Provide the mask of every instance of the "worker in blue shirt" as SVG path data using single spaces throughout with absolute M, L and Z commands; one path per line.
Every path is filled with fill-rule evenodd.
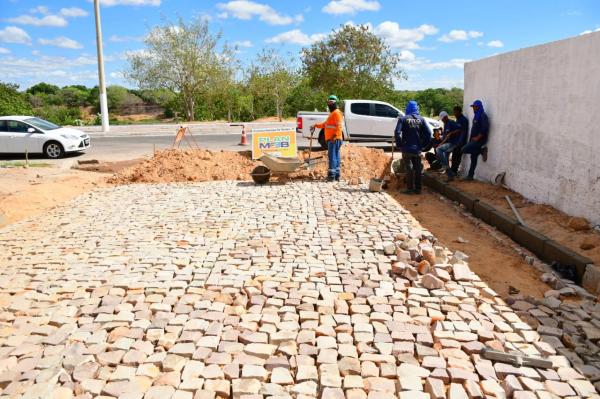
M 471 106 L 474 111 L 474 116 L 471 129 L 470 140 L 462 149 L 463 154 L 470 154 L 470 168 L 465 180 L 473 180 L 479 154 L 483 154 L 483 160 L 486 161 L 487 155 L 485 145 L 487 143 L 489 132 L 489 122 L 488 117 L 484 110 L 483 103 L 479 100 L 475 100 Z
M 458 175 L 460 165 L 462 158 L 462 148 L 466 145 L 468 137 L 469 127 L 469 122 L 467 118 L 463 115 L 462 111 L 462 107 L 457 105 L 453 109 L 453 113 L 456 119 L 456 122 L 460 125 L 461 129 L 461 135 L 460 140 L 458 144 L 455 148 L 452 153 L 451 164 L 451 168 L 455 176 Z
M 421 155 L 421 151 L 428 146 L 432 136 L 431 130 L 428 124 L 419 113 L 419 108 L 416 101 L 410 100 L 406 106 L 405 115 L 399 119 L 395 131 L 395 141 L 402 154 L 402 161 L 407 174 L 406 178 L 407 188 L 404 192 L 406 194 L 420 194 L 422 186 L 421 179 L 422 168 Z
M 444 123 L 443 138 L 442 143 L 436 148 L 436 154 L 443 167 L 445 170 L 448 177 L 448 181 L 452 181 L 454 179 L 455 175 L 454 171 L 450 168 L 448 158 L 460 141 L 461 137 L 461 128 L 459 124 L 449 119 L 449 115 L 446 111 L 442 111 L 439 116 L 440 120 Z

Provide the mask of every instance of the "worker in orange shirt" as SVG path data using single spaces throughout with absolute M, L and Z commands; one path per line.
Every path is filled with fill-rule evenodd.
M 326 121 L 312 126 L 311 128 L 316 128 L 325 129 L 325 137 L 328 147 L 328 162 L 329 164 L 327 181 L 339 181 L 340 177 L 341 158 L 340 151 L 343 139 L 343 135 L 342 131 L 343 125 L 343 113 L 337 108 L 338 98 L 334 95 L 330 95 L 327 101 L 327 105 L 330 113 Z

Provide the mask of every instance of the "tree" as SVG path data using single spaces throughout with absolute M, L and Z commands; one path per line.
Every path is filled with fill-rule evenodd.
M 59 92 L 60 88 L 57 86 L 43 82 L 41 82 L 28 88 L 26 92 L 33 95 L 39 94 L 41 93 L 49 95 L 55 94 Z
M 309 80 L 311 87 L 328 93 L 332 93 L 344 98 L 375 98 L 393 90 L 395 80 L 407 78 L 399 65 L 399 55 L 393 52 L 385 42 L 377 36 L 366 25 L 357 26 L 347 24 L 332 32 L 328 37 L 302 50 L 302 56 L 303 70 Z
M 251 91 L 259 96 L 270 98 L 275 108 L 275 114 L 281 122 L 285 102 L 298 81 L 298 72 L 291 67 L 289 62 L 284 59 L 274 49 L 263 49 L 263 51 L 257 55 L 255 62 L 251 65 L 249 83 Z
M 28 115 L 32 114 L 31 106 L 27 100 L 26 95 L 18 91 L 18 85 L 9 83 L 0 82 L 0 116 L 7 115 Z
M 57 95 L 61 95 L 62 99 L 61 103 L 69 107 L 77 107 L 86 105 L 87 99 L 89 94 L 85 86 L 83 90 L 78 86 L 69 86 L 61 89 Z
M 163 26 L 157 26 L 146 36 L 145 41 L 146 48 L 140 52 L 131 53 L 129 57 L 130 69 L 127 76 L 141 88 L 166 88 L 178 93 L 182 98 L 187 119 L 191 121 L 194 117 L 195 99 L 210 82 L 211 77 L 222 63 L 226 63 L 233 58 L 233 51 L 225 43 L 220 48 L 221 33 L 212 34 L 209 29 L 208 22 L 202 18 L 195 18 L 188 24 L 180 17 L 178 23 L 174 25 L 167 23 Z

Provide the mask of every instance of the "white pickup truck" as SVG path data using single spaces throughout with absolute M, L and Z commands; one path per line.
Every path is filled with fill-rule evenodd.
M 390 142 L 393 138 L 396 125 L 399 117 L 404 116 L 404 113 L 388 103 L 371 100 L 345 100 L 343 104 L 344 122 L 343 132 L 344 140 L 350 141 L 375 142 Z M 313 124 L 322 122 L 327 118 L 328 112 L 315 112 L 299 111 L 297 114 L 297 126 L 296 131 L 306 138 L 310 138 L 310 128 Z M 314 138 L 317 139 L 322 148 L 327 148 L 324 136 L 324 130 L 314 132 Z M 430 125 L 432 129 L 442 127 L 441 122 L 430 118 L 425 117 L 425 119 Z

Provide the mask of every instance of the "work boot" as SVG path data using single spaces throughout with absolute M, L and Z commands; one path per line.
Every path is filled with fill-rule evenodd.
M 333 176 L 329 175 L 328 174 L 326 181 L 329 182 L 334 182 L 335 180 L 335 178 Z

